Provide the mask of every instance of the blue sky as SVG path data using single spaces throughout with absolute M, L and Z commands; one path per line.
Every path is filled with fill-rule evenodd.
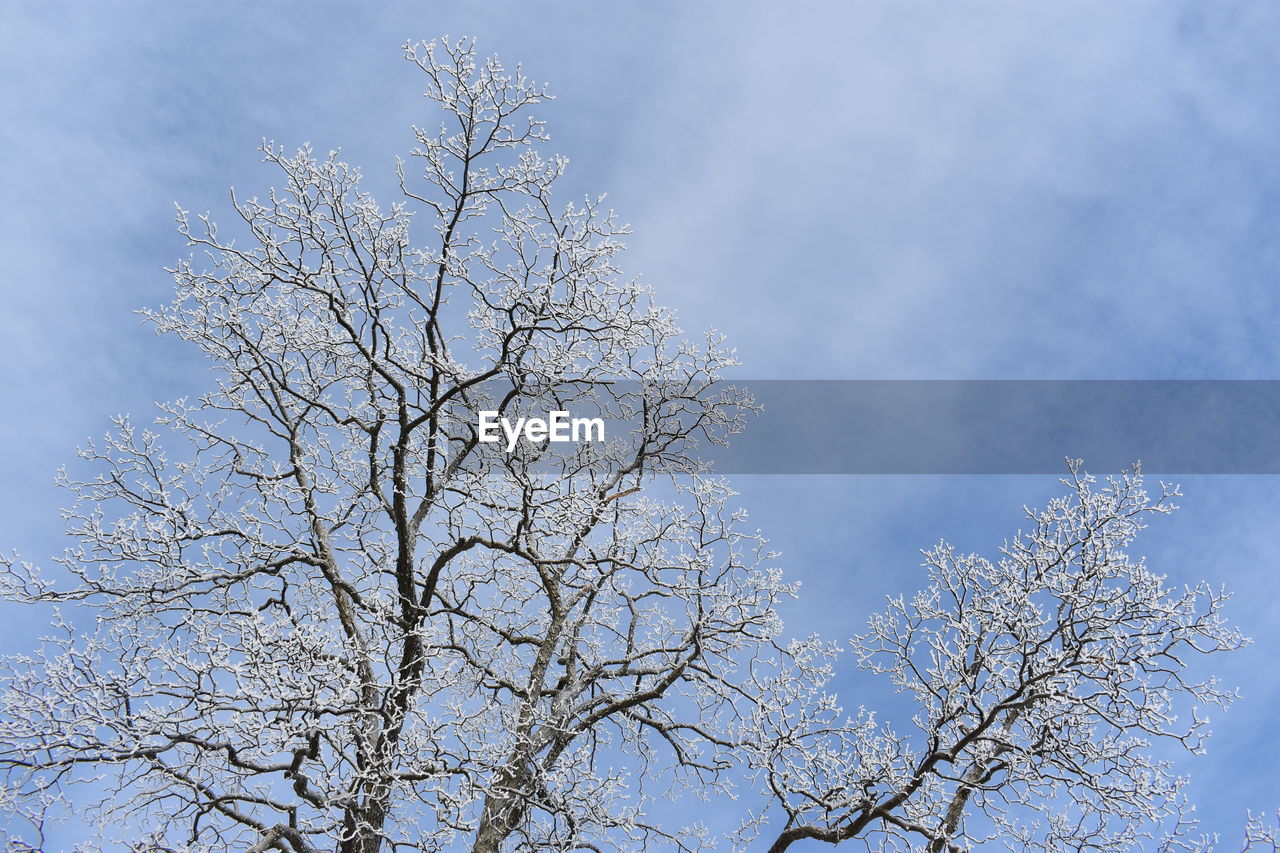
M 645 278 L 691 331 L 716 326 L 738 347 L 744 377 L 784 378 L 1280 378 L 1280 5 L 1165 2 L 1027 4 L 890 2 L 782 4 L 377 3 L 13 4 L 0 35 L 0 343 L 0 477 L 0 546 L 38 560 L 62 548 L 52 472 L 114 412 L 149 413 L 152 403 L 202 388 L 205 370 L 195 354 L 142 328 L 132 310 L 166 301 L 170 285 L 162 268 L 186 251 L 172 229 L 173 205 L 225 213 L 228 185 L 257 193 L 270 178 L 254 152 L 261 138 L 339 148 L 389 200 L 393 158 L 409 146 L 408 125 L 423 114 L 417 73 L 399 57 L 404 39 L 466 34 L 551 85 L 559 100 L 545 110 L 555 149 L 571 157 L 566 196 L 602 192 L 635 229 L 624 264 Z M 847 636 L 888 595 L 919 585 L 918 550 L 946 537 L 963 549 L 990 551 L 1019 524 L 1020 507 L 1053 493 L 1052 477 L 739 477 L 734 483 L 806 593 L 787 615 L 793 630 Z M 1246 809 L 1280 806 L 1280 752 L 1271 723 L 1280 695 L 1280 610 L 1273 600 L 1280 479 L 1263 477 L 1184 477 L 1185 509 L 1150 532 L 1139 548 L 1176 581 L 1213 580 L 1238 591 L 1231 613 L 1256 644 L 1218 667 L 1245 698 L 1216 722 L 1208 756 L 1187 764 L 1206 825 L 1234 838 Z M 40 627 L 20 613 L 3 646 L 20 650 Z

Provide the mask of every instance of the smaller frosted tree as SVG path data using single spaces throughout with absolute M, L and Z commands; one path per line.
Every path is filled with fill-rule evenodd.
M 1226 706 L 1233 696 L 1214 679 L 1191 676 L 1190 659 L 1239 648 L 1247 641 L 1222 619 L 1225 593 L 1206 584 L 1176 590 L 1127 550 L 1148 517 L 1173 511 L 1176 486 L 1149 495 L 1136 468 L 1100 485 L 1074 462 L 1064 483 L 1070 490 L 1038 512 L 1028 510 L 1029 530 L 1005 543 L 995 561 L 942 544 L 924 553 L 929 585 L 913 596 L 892 598 L 851 646 L 860 667 L 888 679 L 919 708 L 906 728 L 893 729 L 865 710 L 849 719 L 824 690 L 832 649 L 814 641 L 799 647 L 789 671 L 763 685 L 751 756 L 783 817 L 768 824 L 778 832 L 769 851 L 780 853 L 804 838 L 835 843 L 859 838 L 874 850 L 958 851 L 995 841 L 1013 849 L 1072 850 L 1179 849 L 1199 844 L 1183 795 L 1184 780 L 1156 744 L 1163 742 L 1198 753 L 1207 732 L 1199 707 Z

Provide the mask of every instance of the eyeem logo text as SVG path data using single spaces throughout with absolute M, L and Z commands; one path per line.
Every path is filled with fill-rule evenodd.
M 603 418 L 570 418 L 568 411 L 552 411 L 545 417 L 516 418 L 514 422 L 495 411 L 478 411 L 478 435 L 480 442 L 493 443 L 506 438 L 506 451 L 512 454 L 521 438 L 534 443 L 545 441 L 556 442 L 603 441 L 605 436 Z

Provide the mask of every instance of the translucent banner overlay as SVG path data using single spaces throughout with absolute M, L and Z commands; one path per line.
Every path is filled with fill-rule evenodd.
M 698 451 L 719 473 L 822 474 L 1050 474 L 1062 472 L 1064 457 L 1083 458 L 1091 471 L 1115 471 L 1140 460 L 1146 472 L 1177 474 L 1280 474 L 1280 381 L 1258 380 L 1059 381 L 1055 380 L 736 380 L 728 384 L 747 390 L 763 410 L 725 447 L 705 445 Z

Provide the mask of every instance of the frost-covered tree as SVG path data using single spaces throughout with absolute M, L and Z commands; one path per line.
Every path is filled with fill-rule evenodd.
M 908 724 L 896 729 L 864 709 L 849 719 L 822 688 L 829 668 L 812 642 L 787 673 L 760 688 L 775 697 L 760 704 L 751 761 L 766 781 L 781 815 L 771 853 L 780 853 L 804 838 L 835 843 L 858 838 L 873 850 L 957 851 L 989 846 L 1013 849 L 1099 851 L 1203 848 L 1182 793 L 1185 781 L 1160 743 L 1198 753 L 1206 734 L 1203 707 L 1226 705 L 1234 696 L 1211 677 L 1194 677 L 1188 667 L 1191 658 L 1238 648 L 1246 641 L 1222 619 L 1226 593 L 1207 584 L 1176 589 L 1127 550 L 1148 516 L 1172 512 L 1177 487 L 1164 486 L 1154 497 L 1145 490 L 1137 469 L 1099 484 L 1073 463 L 1066 495 L 1027 515 L 1029 528 L 1005 543 L 995 561 L 942 544 L 924 553 L 929 584 L 913 597 L 895 597 L 850 644 L 859 667 L 889 680 L 916 710 Z
M 407 46 L 441 121 L 415 130 L 416 148 L 399 169 L 404 199 L 384 208 L 360 188 L 360 174 L 335 158 L 262 147 L 281 184 L 265 198 L 231 198 L 239 221 L 230 229 L 180 210 L 179 229 L 196 251 L 173 269 L 177 299 L 146 316 L 157 330 L 196 344 L 210 357 L 218 378 L 211 394 L 166 405 L 154 430 L 123 421 L 60 480 L 75 498 L 65 515 L 74 540 L 57 584 L 16 560 L 6 566 L 6 593 L 19 600 L 68 605 L 39 653 L 11 661 L 5 678 L 0 738 L 5 804 L 39 822 L 48 805 L 78 779 L 98 795 L 97 820 L 137 849 L 325 851 L 579 849 L 585 844 L 671 847 L 693 843 L 648 822 L 649 799 L 685 783 L 713 793 L 732 758 L 724 732 L 742 698 L 737 673 L 779 629 L 773 603 L 788 591 L 721 481 L 705 476 L 689 445 L 735 432 L 750 401 L 714 382 L 732 357 L 714 334 L 697 344 L 681 337 L 671 314 L 614 266 L 624 228 L 595 199 L 568 205 L 551 197 L 566 161 L 539 155 L 544 124 L 526 114 L 547 97 L 545 89 L 458 41 Z M 516 450 L 478 440 L 477 411 L 526 416 L 581 406 L 628 428 L 593 443 L 522 442 Z
M 1180 779 L 1148 742 L 1163 739 L 1198 750 L 1203 721 L 1173 716 L 1184 701 L 1224 705 L 1228 692 L 1187 675 L 1186 657 L 1238 647 L 1242 639 L 1221 621 L 1222 593 L 1205 587 L 1175 592 L 1125 550 L 1147 514 L 1169 512 L 1171 492 L 1149 499 L 1135 472 L 1100 489 L 1074 468 L 1069 497 L 1052 503 L 995 563 L 940 547 L 928 553 L 930 586 L 912 599 L 896 598 L 852 646 L 859 665 L 886 676 L 917 705 L 913 733 L 898 733 L 865 711 L 849 720 L 826 690 L 835 651 L 818 638 L 780 646 L 776 603 L 792 593 L 721 482 L 695 459 L 699 441 L 721 441 L 739 429 L 752 402 L 717 380 L 733 358 L 714 334 L 695 344 L 614 264 L 624 230 L 596 199 L 568 205 L 551 197 L 566 162 L 538 154 L 546 133 L 528 111 L 548 97 L 543 88 L 458 41 L 407 46 L 443 122 L 414 130 L 417 146 L 400 168 L 401 200 L 381 208 L 337 156 L 262 147 L 281 187 L 264 198 L 233 199 L 234 227 L 179 211 L 179 228 L 195 252 L 172 270 L 178 294 L 170 306 L 146 314 L 156 329 L 202 348 L 217 375 L 212 392 L 167 404 L 152 428 L 124 420 L 59 478 L 74 498 L 65 514 L 73 544 L 53 576 L 17 559 L 4 562 L 0 588 L 9 599 L 57 607 L 52 631 L 33 652 L 6 661 L 0 695 L 0 809 L 29 820 L 28 844 L 41 845 L 41 823 L 68 801 L 125 847 L 139 851 L 311 851 L 699 849 L 717 844 L 709 832 L 664 821 L 658 798 L 687 791 L 735 813 L 752 807 L 734 796 L 754 773 L 771 805 L 725 847 L 762 830 L 776 852 L 801 839 L 863 839 L 871 849 L 959 850 L 987 840 L 1046 849 L 1122 849 L 1155 832 L 1182 836 Z M 481 442 L 476 413 L 493 409 L 511 418 L 581 408 L 624 426 L 599 443 Z

